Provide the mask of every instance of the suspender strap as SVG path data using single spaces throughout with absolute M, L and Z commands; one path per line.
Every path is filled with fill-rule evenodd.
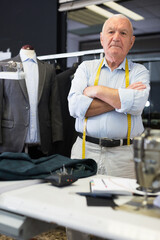
M 127 136 L 127 145 L 130 145 L 130 141 L 131 127 L 131 115 L 129 114 L 127 114 L 128 129 Z M 125 69 L 125 73 L 126 85 L 126 89 L 129 85 L 129 74 L 128 61 L 126 57 Z

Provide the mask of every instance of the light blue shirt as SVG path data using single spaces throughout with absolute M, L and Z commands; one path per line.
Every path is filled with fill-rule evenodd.
M 98 85 L 106 86 L 112 88 L 118 89 L 121 103 L 121 109 L 116 109 L 112 111 L 88 118 L 87 122 L 86 135 L 98 138 L 123 139 L 127 138 L 128 125 L 127 118 L 127 113 L 131 114 L 131 138 L 140 135 L 144 130 L 142 119 L 141 115 L 144 108 L 149 95 L 150 86 L 149 85 L 149 72 L 144 66 L 140 64 L 134 63 L 130 60 L 128 60 L 129 70 L 129 76 L 130 84 L 132 83 L 141 81 L 147 88 L 142 91 L 130 89 L 125 88 L 125 59 L 118 68 L 111 71 L 105 59 L 101 69 Z M 76 118 L 75 128 L 77 132 L 83 133 L 83 128 L 85 115 L 93 99 L 82 94 L 84 90 L 87 86 L 93 86 L 98 68 L 100 64 L 101 60 L 95 60 L 85 61 L 79 65 L 74 77 L 68 97 L 70 115 Z
M 27 88 L 29 98 L 30 108 L 30 120 L 29 127 L 27 135 L 25 142 L 28 143 L 40 143 L 39 127 L 38 120 L 38 113 L 37 109 L 38 99 L 38 91 L 39 77 L 38 66 L 36 56 L 36 54 L 33 55 L 32 58 L 28 58 L 22 51 L 20 54 L 22 62 L 25 75 L 26 86 Z

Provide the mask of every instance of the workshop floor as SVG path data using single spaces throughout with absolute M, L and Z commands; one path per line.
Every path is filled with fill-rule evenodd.
M 33 240 L 67 240 L 66 235 L 65 228 L 61 227 L 59 227 L 57 228 L 52 231 L 44 233 L 34 237 L 35 238 L 30 239 Z M 0 234 L 0 240 L 15 240 L 15 239 L 5 236 Z M 91 239 L 92 240 L 106 240 L 104 239 L 92 236 Z
M 52 231 L 41 234 L 31 239 L 34 240 L 67 240 L 65 230 L 65 228 L 60 227 L 58 228 L 57 228 Z M 0 234 L 0 240 L 14 240 L 13 238 L 7 237 L 3 235 Z

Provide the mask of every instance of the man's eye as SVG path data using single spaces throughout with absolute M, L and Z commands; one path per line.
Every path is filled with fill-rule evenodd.
M 107 33 L 112 34 L 114 33 L 114 31 L 110 31 Z
M 122 35 L 126 35 L 126 32 L 121 32 Z

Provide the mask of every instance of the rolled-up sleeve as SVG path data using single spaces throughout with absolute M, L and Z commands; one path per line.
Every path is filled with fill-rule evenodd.
M 136 65 L 130 72 L 130 84 L 134 83 L 135 82 L 141 82 L 146 85 L 146 89 L 142 90 L 129 89 L 125 88 L 119 88 L 118 90 L 121 103 L 121 107 L 120 109 L 116 109 L 117 112 L 122 113 L 134 115 L 141 115 L 149 96 L 150 87 L 149 82 L 150 77 L 149 76 L 149 72 L 143 65 L 137 64 Z
M 84 118 L 87 111 L 93 99 L 88 97 L 84 95 L 83 94 L 84 89 L 87 87 L 88 83 L 88 78 L 89 78 L 87 70 L 85 64 L 85 62 L 83 62 L 83 63 L 79 65 L 72 81 L 71 88 L 68 97 L 69 111 L 71 116 L 72 116 L 75 118 Z

